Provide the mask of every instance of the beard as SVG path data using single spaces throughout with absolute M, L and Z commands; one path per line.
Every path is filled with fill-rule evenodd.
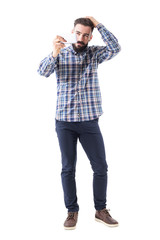
M 76 42 L 82 44 L 77 47 L 76 44 L 72 44 L 74 51 L 78 53 L 82 52 L 85 48 L 86 50 L 86 48 L 88 45 L 89 44 L 84 44 L 84 43 L 80 41 Z

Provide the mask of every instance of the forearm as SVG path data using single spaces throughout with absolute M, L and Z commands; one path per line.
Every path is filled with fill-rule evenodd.
M 107 46 L 107 50 L 112 52 L 113 53 L 118 53 L 121 49 L 121 48 L 116 37 L 109 31 L 107 30 L 103 24 L 99 23 L 96 27 L 100 34 L 101 34 L 102 38 L 102 39 L 106 45 Z
M 39 66 L 39 69 L 37 70 L 39 74 L 43 76 L 48 77 L 53 73 L 57 64 L 57 58 L 55 58 L 52 56 L 52 52 L 51 54 L 42 60 Z

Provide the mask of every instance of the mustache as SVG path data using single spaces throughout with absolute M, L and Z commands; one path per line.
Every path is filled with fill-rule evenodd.
M 85 45 L 84 42 L 80 41 L 76 42 L 79 43 L 83 45 Z

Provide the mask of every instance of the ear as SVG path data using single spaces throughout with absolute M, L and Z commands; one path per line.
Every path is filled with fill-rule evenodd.
M 93 36 L 92 34 L 89 40 L 90 42 L 92 40 Z
M 74 33 L 74 27 L 71 32 L 72 33 Z

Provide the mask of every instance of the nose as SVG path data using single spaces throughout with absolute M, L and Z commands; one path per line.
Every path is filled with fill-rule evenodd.
M 83 41 L 83 37 L 82 33 L 79 37 L 78 35 L 78 41 Z

